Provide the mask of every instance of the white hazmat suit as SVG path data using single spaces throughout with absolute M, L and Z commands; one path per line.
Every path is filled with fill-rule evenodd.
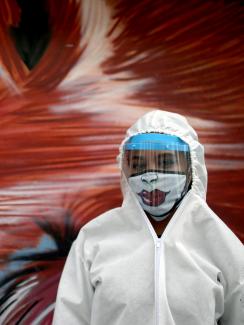
M 81 230 L 71 249 L 66 262 L 59 286 L 53 323 L 55 325 L 212 325 L 216 324 L 227 325 L 244 325 L 244 262 L 243 245 L 231 231 L 208 206 L 205 200 L 206 196 L 207 175 L 204 160 L 203 146 L 199 143 L 195 132 L 184 117 L 177 114 L 156 110 L 148 113 L 141 118 L 127 131 L 127 135 L 121 146 L 121 151 L 119 156 L 120 166 L 123 144 L 133 135 L 148 132 L 158 132 L 178 136 L 189 145 L 192 165 L 192 186 L 183 199 L 160 238 L 159 239 L 148 218 L 128 184 L 127 180 L 122 170 L 121 182 L 124 199 L 121 207 L 108 211 L 87 223 Z

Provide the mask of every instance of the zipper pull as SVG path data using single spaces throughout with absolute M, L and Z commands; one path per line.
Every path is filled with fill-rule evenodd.
M 156 246 L 158 249 L 160 246 L 160 241 L 157 241 Z

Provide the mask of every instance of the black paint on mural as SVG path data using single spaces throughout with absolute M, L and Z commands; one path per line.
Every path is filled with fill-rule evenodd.
M 37 0 L 33 1 L 25 0 L 16 0 L 21 10 L 21 15 L 20 22 L 18 27 L 11 27 L 10 32 L 14 42 L 17 50 L 22 59 L 25 63 L 28 68 L 31 69 L 38 63 L 46 49 L 50 41 L 51 33 L 47 8 L 45 0 Z

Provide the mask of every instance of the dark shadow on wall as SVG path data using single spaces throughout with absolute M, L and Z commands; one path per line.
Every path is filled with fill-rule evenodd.
M 17 50 L 22 59 L 26 65 L 30 70 L 39 62 L 47 47 L 49 43 L 51 36 L 51 29 L 49 23 L 49 17 L 47 9 L 47 0 L 37 0 L 33 1 L 25 0 L 16 0 L 19 6 L 21 11 L 21 15 L 19 25 L 16 27 L 11 27 L 10 30 L 11 36 L 15 44 Z

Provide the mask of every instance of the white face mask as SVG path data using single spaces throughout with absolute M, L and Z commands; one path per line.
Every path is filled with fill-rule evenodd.
M 171 210 L 180 200 L 183 196 L 186 182 L 186 175 L 170 173 L 151 172 L 147 172 L 140 175 L 132 176 L 127 179 L 131 187 L 143 209 L 149 213 L 155 221 L 160 221 L 166 218 Z

